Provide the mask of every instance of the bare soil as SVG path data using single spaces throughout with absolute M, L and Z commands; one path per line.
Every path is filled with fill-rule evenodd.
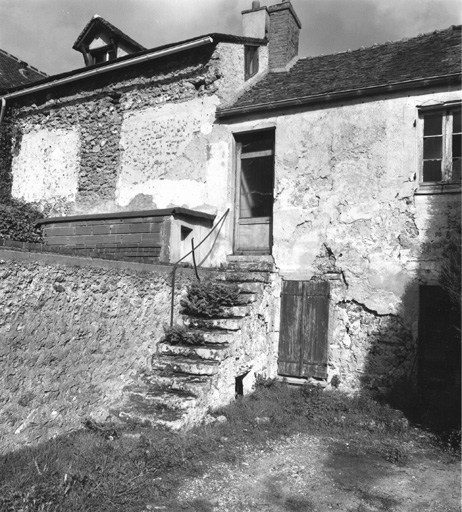
M 238 462 L 210 464 L 198 478 L 189 478 L 179 482 L 176 500 L 148 505 L 145 510 L 159 510 L 195 512 L 244 512 L 248 511 L 269 512 L 322 512 L 326 511 L 359 512 L 397 511 L 402 512 L 457 512 L 461 511 L 460 472 L 460 462 L 456 457 L 444 452 L 440 448 L 412 442 L 404 450 L 394 453 L 392 445 L 388 452 L 382 441 L 375 445 L 364 446 L 358 441 L 352 443 L 332 438 L 302 434 L 298 434 L 275 441 L 269 442 L 265 450 L 256 450 L 250 446 L 239 452 Z

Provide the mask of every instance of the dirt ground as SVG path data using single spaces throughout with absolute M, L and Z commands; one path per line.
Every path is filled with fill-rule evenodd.
M 210 465 L 203 475 L 195 479 L 189 479 L 180 483 L 176 500 L 167 504 L 148 505 L 147 510 L 159 510 L 197 512 L 292 512 L 322 512 L 326 511 L 357 512 L 395 511 L 404 512 L 457 512 L 461 511 L 460 470 L 460 461 L 438 449 L 422 448 L 415 444 L 409 445 L 404 456 L 383 450 L 383 445 L 378 449 L 321 437 L 299 434 L 270 444 L 267 449 L 255 452 L 245 450 L 238 463 Z

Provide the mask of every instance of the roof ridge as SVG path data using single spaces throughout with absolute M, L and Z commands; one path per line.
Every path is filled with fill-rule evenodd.
M 335 52 L 328 54 L 323 54 L 311 56 L 300 58 L 300 60 L 307 60 L 336 55 L 340 55 L 348 53 L 360 52 L 381 47 L 410 41 L 411 40 L 430 36 L 435 34 L 452 30 L 462 30 L 462 25 L 450 25 L 449 27 L 442 29 L 436 29 L 430 32 L 420 33 L 416 36 L 404 37 L 400 39 L 396 40 L 390 40 L 380 43 L 375 43 L 370 46 L 362 46 L 356 49 L 352 50 L 351 49 Z

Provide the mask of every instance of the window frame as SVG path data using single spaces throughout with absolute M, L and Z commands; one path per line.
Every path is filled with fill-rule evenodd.
M 246 81 L 254 76 L 258 74 L 259 68 L 259 45 L 255 45 L 245 44 L 244 47 L 244 57 L 245 79 Z
M 91 60 L 91 65 L 99 64 L 113 60 L 117 58 L 116 52 L 111 44 L 106 46 L 97 48 L 89 50 L 89 56 Z M 103 60 L 97 61 L 97 56 L 103 56 Z
M 420 129 L 418 133 L 419 147 L 419 170 L 418 174 L 419 178 L 418 188 L 415 194 L 426 194 L 451 193 L 460 192 L 461 188 L 461 179 L 454 180 L 452 176 L 453 168 L 453 153 L 452 149 L 453 131 L 453 112 L 461 109 L 461 101 L 454 101 L 430 106 L 420 107 L 418 112 Z M 424 181 L 424 162 L 432 159 L 424 159 L 424 141 L 429 138 L 439 136 L 438 134 L 430 135 L 425 135 L 424 129 L 425 125 L 425 117 L 436 114 L 441 114 L 442 118 L 441 141 L 441 180 L 431 181 L 430 180 Z
M 241 183 L 242 161 L 249 160 L 255 158 L 272 156 L 271 173 L 272 205 L 274 202 L 275 172 L 275 159 L 276 131 L 274 126 L 270 126 L 265 128 L 235 132 L 233 134 L 234 146 L 234 166 L 235 172 L 234 197 L 234 225 L 233 248 L 233 254 L 237 255 L 250 254 L 271 254 L 272 250 L 272 228 L 274 211 L 272 206 L 270 215 L 260 216 L 241 217 Z M 267 224 L 269 231 L 269 244 L 268 248 L 258 247 L 246 248 L 241 245 L 240 232 L 240 227 L 244 225 L 251 225 L 253 224 Z M 243 151 L 243 144 L 250 143 L 254 143 L 259 136 L 271 138 L 271 142 L 270 147 L 258 149 L 251 151 Z

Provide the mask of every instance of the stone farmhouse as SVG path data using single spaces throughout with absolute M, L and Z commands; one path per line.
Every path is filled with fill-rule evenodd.
M 461 26 L 456 26 L 411 38 L 338 54 L 298 58 L 299 35 L 302 25 L 290 0 L 267 6 L 253 1 L 252 8 L 242 13 L 243 35 L 209 34 L 147 50 L 102 18 L 95 15 L 79 36 L 73 48 L 82 53 L 85 67 L 12 88 L 2 95 L 2 131 L 9 134 L 9 145 L 0 158 L 2 187 L 15 198 L 39 204 L 51 214 L 42 224 L 48 246 L 65 247 L 75 255 L 98 254 L 150 264 L 174 263 L 190 250 L 192 237 L 198 243 L 227 212 L 220 229 L 203 244 L 198 258 L 201 267 L 236 272 L 270 275 L 268 299 L 274 306 L 257 353 L 247 354 L 245 373 L 333 381 L 348 389 L 369 388 L 385 390 L 402 379 L 437 388 L 460 386 L 459 312 L 447 304 L 440 285 L 440 274 L 448 243 L 460 224 L 461 134 Z

